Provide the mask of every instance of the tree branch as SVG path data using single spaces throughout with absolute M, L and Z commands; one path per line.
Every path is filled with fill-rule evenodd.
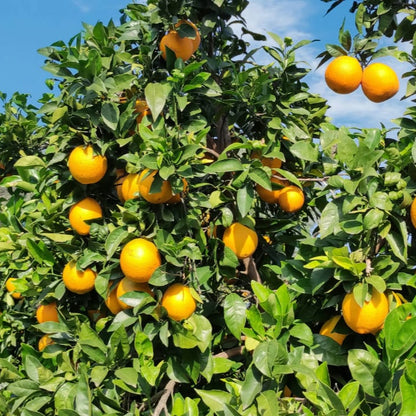
M 166 385 L 155 409 L 154 410 L 153 416 L 158 416 L 162 414 L 162 411 L 165 411 L 165 416 L 167 416 L 169 413 L 166 405 L 169 398 L 169 397 L 173 395 L 174 390 L 176 383 L 174 380 L 170 380 Z

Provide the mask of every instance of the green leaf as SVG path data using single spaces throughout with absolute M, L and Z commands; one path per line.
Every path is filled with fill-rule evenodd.
M 245 325 L 246 319 L 246 311 L 247 307 L 245 302 L 238 294 L 233 293 L 226 296 L 224 303 L 224 316 L 225 322 L 227 326 L 230 331 L 237 339 L 241 339 L 241 333 Z
M 415 401 L 416 393 L 416 385 L 415 380 L 410 378 L 406 371 L 400 378 L 399 384 L 400 386 L 400 392 L 402 399 L 402 403 L 399 415 L 397 416 L 414 416 L 416 413 L 416 399 Z
M 211 411 L 216 412 L 223 412 L 225 403 L 230 403 L 232 400 L 232 395 L 226 391 L 220 390 L 205 390 L 195 389 L 195 391 L 201 398 L 205 404 Z
M 15 162 L 14 167 L 19 168 L 17 167 L 26 168 L 32 168 L 40 166 L 41 167 L 45 167 L 45 163 L 40 157 L 36 156 L 25 156 L 20 158 Z
M 318 149 L 313 143 L 303 140 L 305 141 L 299 141 L 293 144 L 290 148 L 290 152 L 296 157 L 305 160 L 309 161 L 314 162 L 318 161 L 319 153 Z
M 145 98 L 148 105 L 151 111 L 152 116 L 155 121 L 161 112 L 162 112 L 168 98 L 172 89 L 171 85 L 164 83 L 149 83 L 145 88 Z
M 231 158 L 227 158 L 229 159 L 225 159 L 219 160 L 206 167 L 205 171 L 207 172 L 205 173 L 228 173 L 245 170 L 241 162 L 237 159 Z
M 120 368 L 115 371 L 115 376 L 119 378 L 125 383 L 133 387 L 137 387 L 139 374 L 138 373 L 134 368 L 130 367 L 122 367 L 124 368 Z
M 242 384 L 240 393 L 241 401 L 243 405 L 243 409 L 248 408 L 253 402 L 256 397 L 262 390 L 262 378 L 261 374 L 257 368 L 253 366 L 251 366 L 247 369 L 245 379 Z
M 321 238 L 324 238 L 332 234 L 336 234 L 339 229 L 339 209 L 337 205 L 332 202 L 326 203 L 326 205 L 321 214 L 321 217 L 319 221 L 319 225 Z
M 118 106 L 114 103 L 104 103 L 102 106 L 101 112 L 101 116 L 103 121 L 106 125 L 108 127 L 112 130 L 115 131 L 117 128 L 119 117 L 120 116 Z
M 109 260 L 114 254 L 117 249 L 124 240 L 128 237 L 129 233 L 123 228 L 119 227 L 115 229 L 114 229 L 108 236 L 105 242 L 105 249 L 107 253 L 107 260 Z
M 369 352 L 363 349 L 351 349 L 348 354 L 348 364 L 353 378 L 360 383 L 364 391 L 372 396 L 380 398 L 386 396 L 390 389 L 391 383 L 391 374 L 385 364 Z
M 268 377 L 273 378 L 275 377 L 275 366 L 287 364 L 288 359 L 288 355 L 285 346 L 283 346 L 281 342 L 273 339 L 260 343 L 255 349 L 253 355 L 253 362 L 257 369 L 263 374 Z
M 237 190 L 237 207 L 242 218 L 243 217 L 244 219 L 249 212 L 252 206 L 252 203 L 254 199 L 254 192 L 252 186 L 249 184 Z
M 75 410 L 81 415 L 92 416 L 92 397 L 90 389 L 88 385 L 88 380 L 86 374 L 81 374 L 81 375 L 77 384 L 75 400 Z

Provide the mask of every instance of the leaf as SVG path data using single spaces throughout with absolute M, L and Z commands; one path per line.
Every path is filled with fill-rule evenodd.
M 152 116 L 155 121 L 161 112 L 162 112 L 170 93 L 172 89 L 171 85 L 164 83 L 149 83 L 145 88 L 145 98 L 148 105 L 151 111 Z
M 45 163 L 40 157 L 36 156 L 26 156 L 19 158 L 14 165 L 14 167 L 19 168 L 17 167 L 26 168 L 32 168 L 40 166 L 41 167 L 45 167 Z
M 400 393 L 402 397 L 402 403 L 399 415 L 397 416 L 414 416 L 416 413 L 416 399 L 415 401 L 416 393 L 416 385 L 415 380 L 411 379 L 408 374 L 406 370 L 400 378 L 399 384 L 400 386 Z
M 353 378 L 360 383 L 364 391 L 372 396 L 380 398 L 386 396 L 390 389 L 391 383 L 391 376 L 389 371 L 385 364 L 368 351 L 361 349 L 351 349 L 348 354 L 348 364 Z
M 237 190 L 237 207 L 240 213 L 241 217 L 246 217 L 252 206 L 252 204 L 254 197 L 254 192 L 252 186 L 249 184 Z
M 241 333 L 245 325 L 246 319 L 246 311 L 247 307 L 245 302 L 238 294 L 232 293 L 227 296 L 224 301 L 224 316 L 225 322 L 227 326 L 230 331 L 237 339 L 241 339 Z
M 243 405 L 243 409 L 247 409 L 253 402 L 255 398 L 262 390 L 262 378 L 261 374 L 257 368 L 252 365 L 247 369 L 245 379 L 242 384 L 240 393 L 241 401 Z
M 101 112 L 101 116 L 103 121 L 111 130 L 115 131 L 117 128 L 119 117 L 120 116 L 118 106 L 114 103 L 104 103 L 102 106 Z
M 227 158 L 229 159 L 222 159 L 215 162 L 205 168 L 205 172 L 208 173 L 228 173 L 245 170 L 241 162 L 237 159 L 231 158 Z
M 107 260 L 109 260 L 113 255 L 122 242 L 128 237 L 129 233 L 123 228 L 119 227 L 119 228 L 114 229 L 108 236 L 105 242 L 105 249 L 107 253 Z
M 332 234 L 335 234 L 339 227 L 339 210 L 337 205 L 333 202 L 329 202 L 325 207 L 322 212 L 321 217 L 319 221 L 319 225 L 321 238 L 324 238 Z
M 304 160 L 311 161 L 313 162 L 318 161 L 319 153 L 318 148 L 312 143 L 308 141 L 302 140 L 304 141 L 299 141 L 295 143 L 290 147 L 290 151 L 294 156 Z
M 88 416 L 92 416 L 92 397 L 90 389 L 88 383 L 87 377 L 85 374 L 81 374 L 77 386 L 76 390 L 75 403 L 75 410 L 79 413 L 77 414 Z
M 201 398 L 205 404 L 211 411 L 216 412 L 223 412 L 225 403 L 231 403 L 232 399 L 232 395 L 226 391 L 220 390 L 205 390 L 195 389 L 195 391 Z
M 286 364 L 288 359 L 288 355 L 285 347 L 279 341 L 275 340 L 270 340 L 260 343 L 255 349 L 253 355 L 253 362 L 257 369 L 267 377 L 274 378 L 275 374 L 275 366 L 280 365 Z

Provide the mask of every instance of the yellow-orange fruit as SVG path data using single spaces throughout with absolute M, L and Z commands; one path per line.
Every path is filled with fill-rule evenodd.
M 290 185 L 283 188 L 280 192 L 278 198 L 278 203 L 283 211 L 291 213 L 295 212 L 301 209 L 304 204 L 305 200 L 303 191 L 299 187 L 292 185 Z
M 328 86 L 330 88 L 337 93 L 342 94 L 347 94 L 352 92 L 358 88 L 361 82 L 362 76 L 362 68 L 359 62 L 356 58 L 348 56 L 340 56 L 331 61 L 327 67 L 325 73 L 325 79 Z
M 191 293 L 190 288 L 180 283 L 176 283 L 168 287 L 164 294 L 162 298 L 161 304 L 167 311 L 169 317 L 174 320 L 178 321 L 189 318 L 193 314 L 196 309 L 196 302 Z
M 95 282 L 96 276 L 96 272 L 89 268 L 82 270 L 78 270 L 76 267 L 76 262 L 70 261 L 64 268 L 62 275 L 63 281 L 67 289 L 74 293 L 79 294 L 84 294 L 89 292 L 94 289 Z
M 143 238 L 136 238 L 127 243 L 123 248 L 120 255 L 120 267 L 125 276 L 136 282 L 143 283 L 149 281 L 153 273 L 161 264 L 161 257 L 159 252 L 154 243 Z
M 59 320 L 56 301 L 48 304 L 43 304 L 38 307 L 36 311 L 36 318 L 38 322 L 38 323 L 49 322 L 47 321 L 59 322 Z
M 415 198 L 412 203 L 410 209 L 410 219 L 413 226 L 416 230 L 416 198 Z
M 195 33 L 195 37 L 193 38 L 189 38 L 192 42 L 193 48 L 193 52 L 195 52 L 199 47 L 201 40 L 200 34 L 195 24 L 188 20 L 180 20 L 175 26 L 175 28 L 179 28 L 181 25 L 185 24 L 190 26 L 194 29 Z
M 54 341 L 47 335 L 43 335 L 40 339 L 38 343 L 38 349 L 40 352 L 44 350 L 48 345 L 54 344 Z
M 102 210 L 100 204 L 93 198 L 88 197 L 81 200 L 76 203 L 70 208 L 69 217 L 69 221 L 71 226 L 77 233 L 81 235 L 85 235 L 89 234 L 91 225 L 84 221 L 102 218 Z
M 17 278 L 8 278 L 5 285 L 6 289 L 11 295 L 14 299 L 18 300 L 22 299 L 22 295 L 18 292 L 16 292 L 16 288 L 14 283 L 16 279 Z
M 225 245 L 231 249 L 235 253 L 238 258 L 243 259 L 249 257 L 253 254 L 257 247 L 258 243 L 258 237 L 256 232 L 244 225 L 237 222 L 230 226 L 225 229 L 222 239 Z
M 260 198 L 261 199 L 265 202 L 272 204 L 274 203 L 278 203 L 279 197 L 281 192 L 283 188 L 268 190 L 265 188 L 258 184 L 256 186 L 256 190 Z M 288 183 L 287 181 L 283 181 L 279 179 L 272 177 L 271 176 L 271 181 L 272 185 L 275 184 L 280 185 L 283 187 L 287 185 Z
M 163 182 L 160 191 L 151 193 L 151 189 L 154 179 L 154 178 L 158 171 L 157 170 L 151 171 L 149 174 L 149 169 L 146 169 L 141 172 L 139 179 L 139 190 L 140 196 L 150 203 L 155 204 L 165 203 L 171 198 L 173 194 L 171 185 L 169 181 L 163 179 Z
M 110 312 L 115 315 L 121 311 L 122 309 L 117 297 L 117 290 L 116 292 L 117 287 L 108 290 L 107 296 L 105 300 L 105 303 Z
M 125 293 L 138 291 L 139 292 L 145 292 L 153 296 L 154 296 L 153 292 L 150 287 L 147 283 L 140 283 L 132 280 L 126 277 L 124 277 L 118 284 L 116 289 L 116 293 L 118 301 L 122 309 L 127 309 L 132 307 L 120 299 Z
M 123 181 L 121 185 L 121 195 L 124 201 L 137 198 L 139 193 L 139 181 L 140 175 L 137 173 L 131 173 L 126 176 L 125 176 Z
M 373 290 L 372 296 L 370 301 L 365 301 L 362 307 L 356 302 L 352 292 L 346 295 L 342 303 L 342 313 L 345 323 L 355 332 L 362 334 L 374 333 L 381 328 L 389 311 L 389 304 L 387 296 L 383 293 Z
M 178 32 L 174 30 L 172 30 L 162 37 L 160 44 L 160 49 L 162 56 L 166 61 L 166 48 L 168 48 L 175 53 L 176 58 L 180 58 L 184 61 L 187 61 L 192 55 L 194 51 L 194 46 L 193 41 L 189 38 L 185 37 L 181 38 Z
M 366 67 L 363 72 L 361 84 L 363 92 L 369 100 L 378 103 L 387 100 L 395 95 L 399 89 L 399 80 L 394 70 L 390 67 L 382 63 L 373 63 Z
M 345 339 L 347 335 L 348 334 L 344 334 L 338 333 L 333 331 L 341 317 L 341 315 L 335 315 L 323 324 L 319 333 L 320 334 L 331 338 L 339 344 L 342 345 L 342 344 Z
M 94 154 L 93 146 L 89 145 L 87 146 L 79 146 L 73 149 L 68 160 L 68 167 L 74 179 L 83 184 L 91 184 L 96 183 L 103 178 L 107 170 L 107 158 L 104 156 Z

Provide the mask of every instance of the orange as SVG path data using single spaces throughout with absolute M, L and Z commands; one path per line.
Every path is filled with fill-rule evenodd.
M 283 391 L 283 397 L 290 397 L 292 396 L 292 392 L 290 388 L 286 385 L 285 384 Z
M 267 166 L 272 169 L 272 172 L 275 173 L 275 170 L 280 168 L 282 166 L 282 162 L 280 159 L 276 158 L 260 157 L 260 156 L 259 152 L 256 151 L 252 153 L 251 157 L 254 158 L 258 159 L 260 158 L 260 160 L 263 166 Z
M 54 344 L 54 341 L 47 335 L 43 335 L 40 339 L 38 343 L 38 349 L 40 352 L 44 350 L 48 345 Z
M 102 211 L 101 207 L 97 201 L 93 198 L 87 197 L 76 203 L 70 208 L 69 217 L 69 221 L 71 226 L 77 233 L 81 235 L 85 235 L 89 234 L 90 229 L 91 225 L 84 221 L 95 219 L 102 218 Z
M 85 146 L 81 145 L 73 149 L 68 160 L 68 167 L 74 179 L 83 184 L 91 184 L 96 183 L 104 177 L 107 169 L 107 159 L 105 156 L 94 154 L 94 150 L 91 145 Z
M 138 116 L 136 118 L 137 124 L 140 124 L 143 118 L 151 114 L 151 112 L 146 101 L 144 100 L 137 99 L 135 103 L 135 113 L 138 113 Z
M 195 33 L 195 34 L 194 38 L 189 38 L 192 42 L 193 48 L 193 52 L 195 52 L 199 47 L 201 40 L 200 34 L 195 24 L 188 20 L 180 20 L 175 26 L 175 28 L 179 28 L 181 25 L 185 24 L 190 26 L 194 29 Z
M 123 301 L 119 298 L 126 293 L 136 291 L 145 292 L 153 296 L 153 293 L 150 287 L 147 283 L 139 283 L 128 278 L 124 277 L 118 284 L 116 289 L 116 293 L 118 301 L 122 309 L 127 309 L 132 307 Z
M 120 255 L 120 266 L 125 276 L 136 282 L 143 283 L 149 281 L 149 280 L 153 273 L 161 264 L 161 258 L 158 250 L 154 243 L 143 238 L 136 238 L 127 243 L 123 248 Z
M 75 261 L 70 261 L 64 268 L 62 275 L 63 281 L 67 289 L 74 293 L 79 294 L 84 294 L 89 292 L 94 289 L 95 282 L 96 276 L 96 272 L 89 268 L 82 271 L 77 269 Z
M 338 333 L 333 331 L 341 317 L 341 315 L 335 315 L 324 323 L 321 328 L 319 334 L 332 338 L 335 341 L 341 346 L 343 342 L 347 335 L 348 334 L 344 334 Z
M 184 195 L 186 194 L 189 187 L 187 182 L 186 179 L 182 178 L 183 185 L 183 189 L 182 192 L 172 195 L 172 197 L 167 201 L 165 202 L 168 204 L 174 204 L 179 203 Z
M 370 301 L 365 301 L 362 307 L 355 301 L 353 293 L 348 293 L 344 298 L 342 305 L 342 313 L 345 323 L 355 332 L 362 334 L 374 333 L 381 328 L 389 311 L 389 302 L 387 296 L 383 293 L 373 290 L 372 296 Z
M 325 80 L 329 88 L 340 94 L 347 94 L 356 90 L 360 85 L 362 77 L 362 68 L 359 62 L 355 57 L 345 56 L 340 56 L 331 61 L 327 67 L 325 73 Z
M 395 95 L 399 89 L 399 80 L 394 70 L 390 67 L 382 63 L 373 63 L 366 67 L 363 72 L 361 84 L 363 92 L 369 100 L 378 103 L 387 100 Z
M 270 191 L 258 184 L 256 186 L 256 190 L 259 196 L 263 201 L 271 204 L 279 202 L 278 201 L 279 197 L 282 190 L 282 187 L 278 189 L 273 189 Z M 283 181 L 273 177 L 271 177 L 271 183 L 277 184 L 283 186 L 287 185 L 288 181 Z
M 154 178 L 158 171 L 156 170 L 152 171 L 148 175 L 149 169 L 146 169 L 141 172 L 139 179 L 139 192 L 141 197 L 142 197 L 147 201 L 153 204 L 158 204 L 167 202 L 171 198 L 173 194 L 171 185 L 169 181 L 163 180 L 161 188 L 159 192 L 151 193 L 151 189 L 154 179 Z
M 55 322 L 59 322 L 57 307 L 56 301 L 51 303 L 47 304 L 43 304 L 38 307 L 36 311 L 36 318 L 39 324 L 40 323 L 52 321 Z
M 105 304 L 112 314 L 116 315 L 118 313 L 122 310 L 122 308 L 118 300 L 116 292 L 116 287 L 115 287 L 108 292 L 107 297 L 105 300 Z
M 305 201 L 304 194 L 302 190 L 298 186 L 290 185 L 283 188 L 280 192 L 278 198 L 278 202 L 282 210 L 286 212 L 292 213 L 297 211 L 301 209 Z
M 123 170 L 125 169 L 116 169 L 116 179 L 114 183 L 114 184 L 116 188 L 117 195 L 120 201 L 123 203 L 125 202 L 122 192 L 122 185 L 126 177 L 126 172 Z
M 11 295 L 14 299 L 18 299 L 16 300 L 22 299 L 22 295 L 18 292 L 15 291 L 16 289 L 14 282 L 17 279 L 15 278 L 8 278 L 5 285 L 6 289 Z
M 416 197 L 411 204 L 410 213 L 410 219 L 412 224 L 415 229 L 416 227 Z
M 178 321 L 189 318 L 194 312 L 196 308 L 196 302 L 191 293 L 190 288 L 180 283 L 176 283 L 168 287 L 163 296 L 161 301 L 161 305 L 167 310 L 168 316 L 176 321 Z
M 255 251 L 257 247 L 258 243 L 258 237 L 256 232 L 244 225 L 237 222 L 232 224 L 232 225 L 225 229 L 222 239 L 225 245 L 231 249 L 236 255 L 239 259 L 243 259 L 251 256 Z
M 178 32 L 174 30 L 172 30 L 162 37 L 160 44 L 160 49 L 162 56 L 166 61 L 166 48 L 168 48 L 175 53 L 176 58 L 180 58 L 185 61 L 189 59 L 192 55 L 194 51 L 194 44 L 192 39 L 185 37 L 181 38 Z
M 130 199 L 134 199 L 138 197 L 139 189 L 139 179 L 140 175 L 136 173 L 131 173 L 124 177 L 124 178 L 121 185 L 121 195 L 123 200 L 126 201 Z

